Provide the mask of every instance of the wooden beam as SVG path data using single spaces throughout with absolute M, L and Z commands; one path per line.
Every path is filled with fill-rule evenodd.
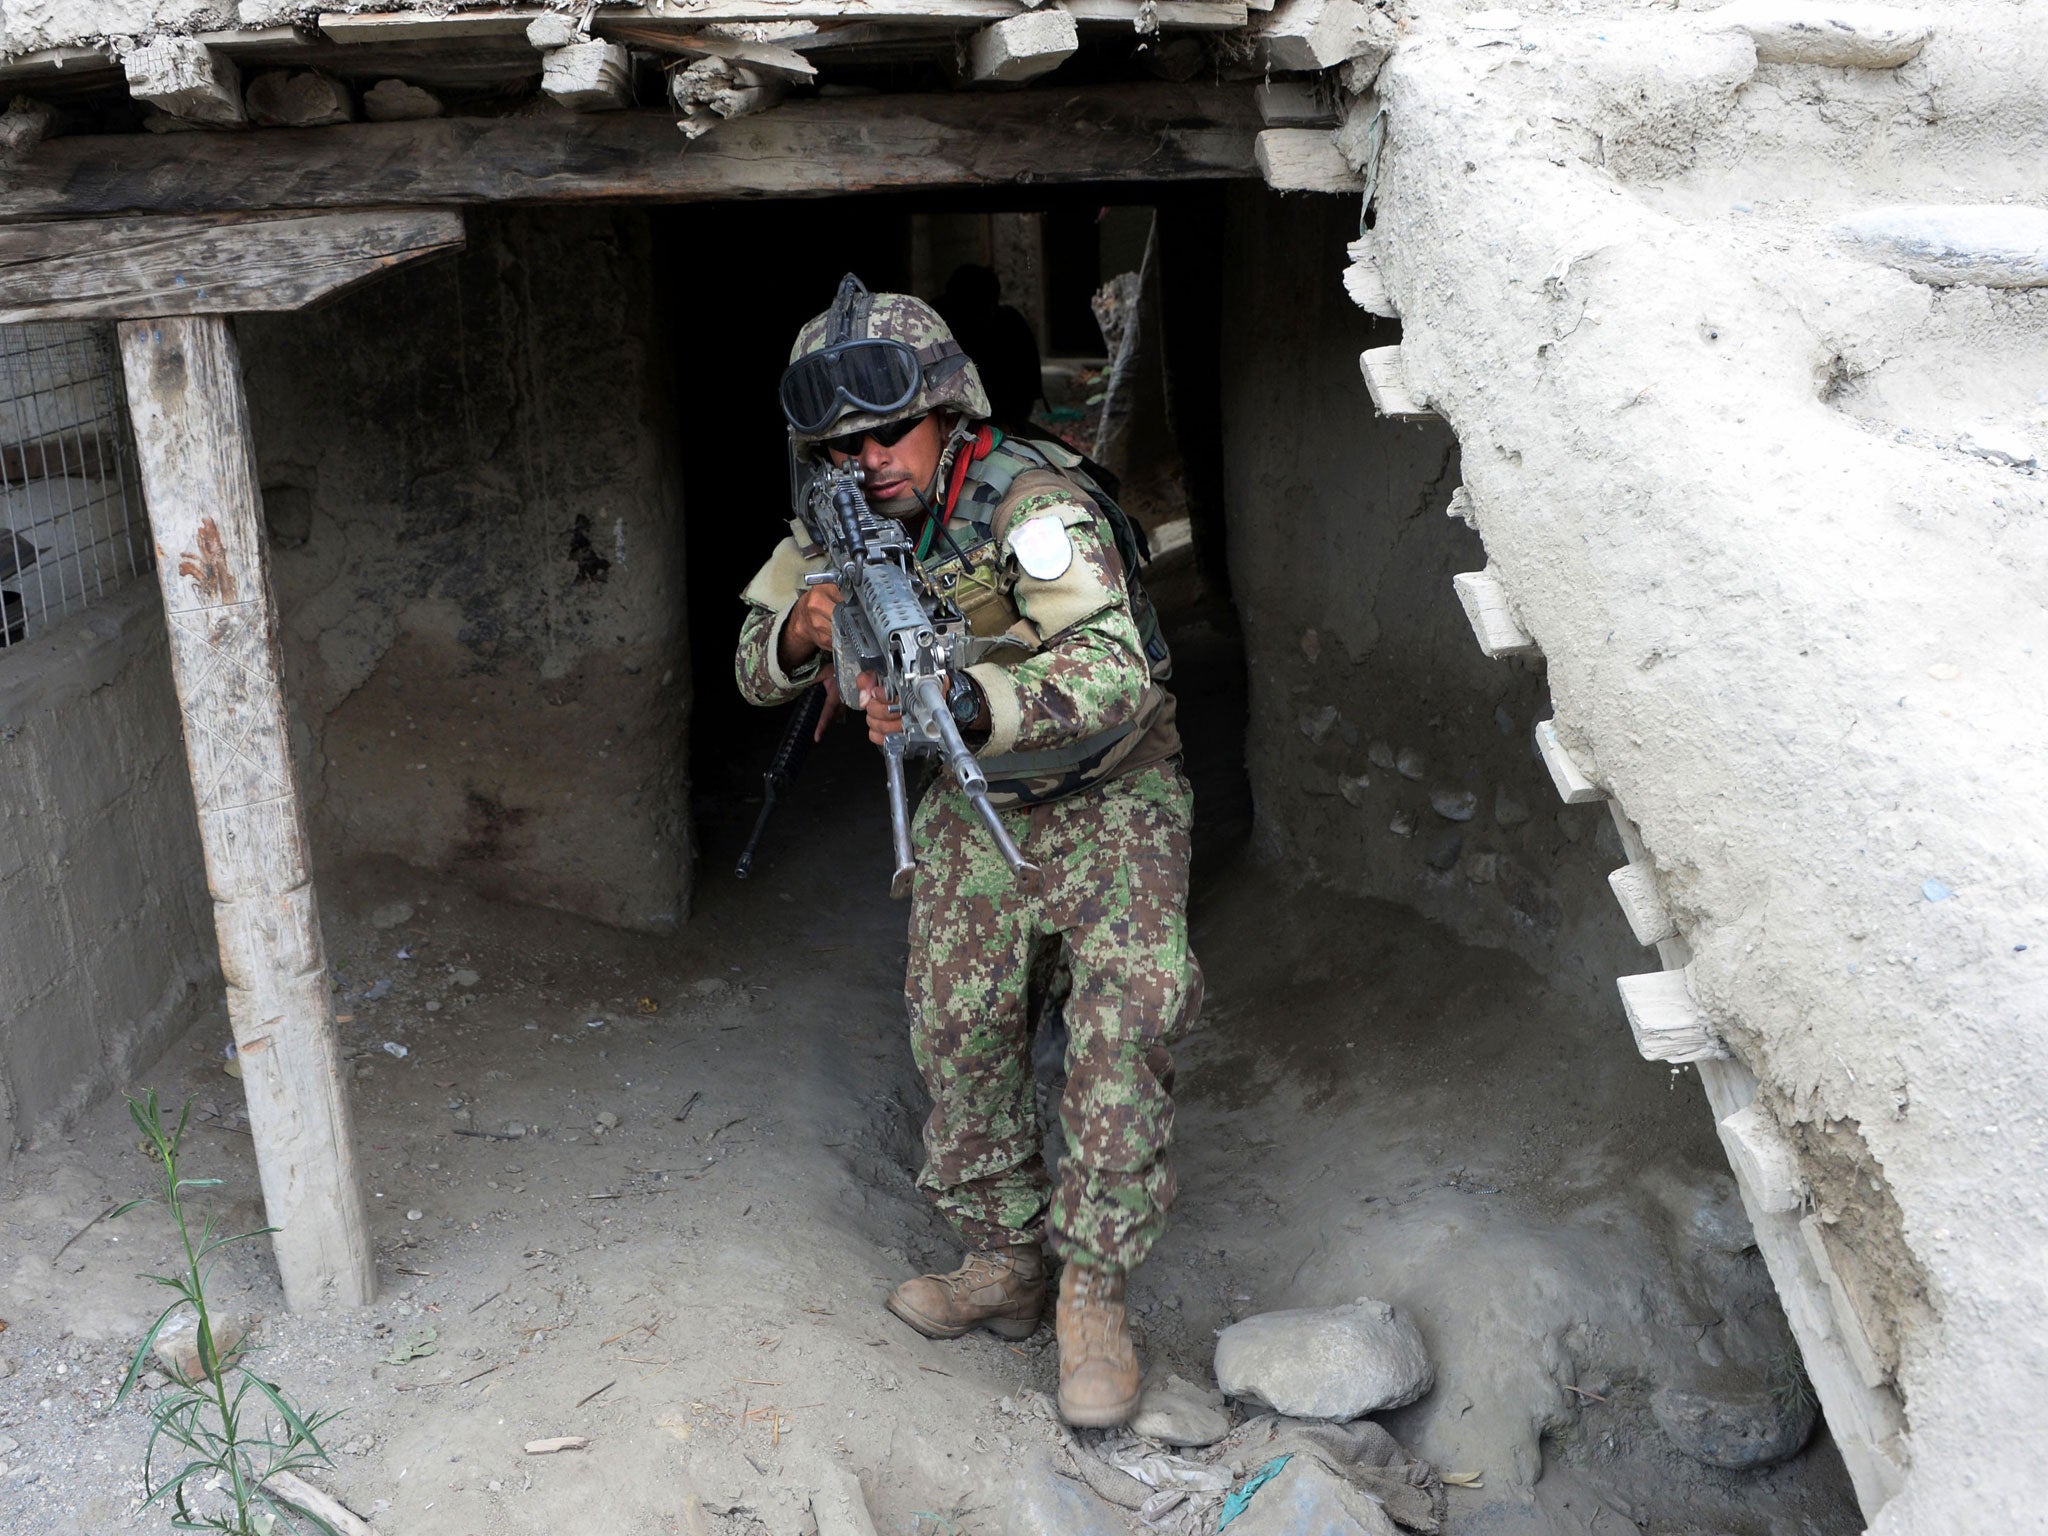
M 1262 179 L 1275 190 L 1332 193 L 1356 195 L 1363 189 L 1363 181 L 1338 151 L 1329 132 L 1316 129 L 1274 128 L 1259 133 L 1256 143 L 1255 160 Z
M 1055 8 L 1028 12 L 993 24 L 974 36 L 968 46 L 969 74 L 974 81 L 985 83 L 1021 83 L 1052 71 L 1078 51 L 1078 28 L 1072 14 Z
M 185 122 L 206 127 L 242 127 L 246 122 L 239 71 L 230 57 L 188 37 L 166 37 L 129 52 L 122 58 L 131 96 Z
M 1509 601 L 1503 584 L 1490 567 L 1482 571 L 1456 574 L 1453 578 L 1454 590 L 1471 624 L 1482 652 L 1490 658 L 1498 659 L 1512 656 L 1540 654 L 1540 647 L 1522 626 Z
M 1381 34 L 1391 41 L 1392 24 L 1359 0 L 1280 0 L 1273 10 L 1255 23 L 1261 53 L 1268 68 L 1287 71 L 1320 71 L 1374 49 Z
M 1410 383 L 1400 347 L 1396 345 L 1370 349 L 1360 354 L 1360 367 L 1372 403 L 1382 415 L 1399 420 L 1435 419 L 1438 415 L 1425 400 L 1417 398 Z
M 1559 737 L 1554 719 L 1538 722 L 1534 733 L 1539 752 L 1563 801 L 1568 804 L 1591 803 L 1607 798 L 1605 792 L 1572 756 Z
M 154 544 L 228 1001 L 266 1210 L 286 1302 L 294 1310 L 367 1304 L 375 1295 L 374 1266 L 307 847 L 288 745 L 276 607 L 269 582 L 262 507 L 238 354 L 227 318 L 204 316 L 124 322 L 118 330 L 138 458 Z
M 608 8 L 592 24 L 601 31 L 611 24 L 662 24 L 693 29 L 712 24 L 806 21 L 859 21 L 968 30 L 1025 13 L 1030 8 L 1016 0 L 668 0 L 664 3 Z M 544 9 L 534 8 L 435 14 L 420 12 L 322 13 L 318 20 L 322 34 L 336 43 L 415 41 L 519 35 Z M 1161 30 L 1233 30 L 1247 26 L 1248 10 L 1242 0 L 1158 0 L 1153 16 Z M 1065 8 L 1079 23 L 1135 27 L 1144 12 L 1143 0 L 1066 0 Z
M 816 77 L 816 67 L 786 42 L 770 42 L 630 25 L 609 25 L 599 22 L 598 30 L 610 40 L 685 57 L 713 57 L 794 83 L 808 82 Z M 815 35 L 793 40 L 809 43 Z
M 524 37 L 529 24 L 544 13 L 541 7 L 521 9 L 463 11 L 437 15 L 430 12 L 410 11 L 319 14 L 318 27 L 322 36 L 335 43 L 416 42 L 448 38 L 462 39 Z
M 1611 872 L 1608 878 L 1611 889 L 1638 943 L 1646 947 L 1656 945 L 1675 936 L 1677 932 L 1675 921 L 1656 884 L 1653 868 L 1646 862 L 1632 862 Z
M 755 196 L 804 196 L 899 188 L 1241 178 L 1251 175 L 1258 116 L 1247 87 L 1161 83 L 1022 92 L 816 98 L 727 125 L 700 144 L 681 151 L 671 116 L 646 112 L 530 117 L 462 117 L 242 134 L 108 135 L 47 140 L 0 186 L 0 223 L 110 215 L 594 200 L 675 202 Z
M 1684 970 L 1669 970 L 1619 977 L 1617 983 L 1627 1019 L 1640 1054 L 1647 1060 L 1677 1063 L 1726 1059 L 1730 1053 L 1712 1029 L 1705 1012 L 1693 996 Z
M 397 266 L 457 249 L 463 244 L 462 216 L 453 210 L 387 209 L 355 212 L 114 219 L 0 227 L 0 323 L 295 310 L 328 298 Z

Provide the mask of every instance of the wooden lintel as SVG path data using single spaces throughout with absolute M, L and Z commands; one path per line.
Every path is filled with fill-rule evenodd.
M 343 212 L 123 218 L 0 226 L 0 324 L 53 320 L 97 320 L 301 309 L 398 266 L 457 249 L 463 242 L 462 215 L 454 210 L 381 209 Z
M 971 29 L 1029 12 L 1018 0 L 672 0 L 647 5 L 607 7 L 594 24 L 601 30 L 611 23 L 678 26 L 694 29 L 708 24 L 853 21 Z M 318 20 L 322 34 L 334 42 L 381 42 L 520 35 L 545 6 L 446 13 L 412 12 L 323 13 Z M 1162 30 L 1228 30 L 1246 27 L 1249 17 L 1244 0 L 1158 0 L 1152 18 Z M 1142 0 L 1069 0 L 1064 7 L 1079 23 L 1135 25 L 1143 13 Z
M 816 98 L 728 124 L 699 144 L 683 148 L 668 112 L 448 118 L 236 134 L 109 135 L 55 139 L 41 144 L 0 191 L 0 223 L 146 213 L 195 213 L 554 201 L 686 201 L 1030 182 L 1160 181 L 1249 177 L 1259 120 L 1249 87 L 1158 83 L 1058 90 Z

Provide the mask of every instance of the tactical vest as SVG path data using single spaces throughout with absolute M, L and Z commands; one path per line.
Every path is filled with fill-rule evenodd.
M 1138 570 L 1143 552 L 1139 532 L 1126 513 L 1082 467 L 1081 457 L 1063 443 L 1002 436 L 987 455 L 973 463 L 953 517 L 973 529 L 965 539 L 956 532 L 940 541 L 923 563 L 929 578 L 961 608 L 974 635 L 995 637 L 1011 629 L 1021 617 L 1001 579 L 1002 552 L 994 546 L 994 523 L 1000 507 L 1015 489 L 1032 489 L 1018 482 L 1035 473 L 1046 478 L 1048 490 L 1080 489 L 1107 526 L 1121 570 L 1134 623 L 1146 655 L 1150 676 L 1157 682 L 1171 677 L 1171 653 Z

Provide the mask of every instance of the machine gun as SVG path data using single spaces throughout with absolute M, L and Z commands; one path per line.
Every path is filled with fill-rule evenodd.
M 975 658 L 978 647 L 960 610 L 928 585 L 904 527 L 896 520 L 875 515 L 866 502 L 859 465 L 819 467 L 801 487 L 798 511 L 814 543 L 825 551 L 829 568 L 806 577 L 806 586 L 836 583 L 844 599 L 833 610 L 833 660 L 840 699 L 851 710 L 861 709 L 856 678 L 865 671 L 880 680 L 885 698 L 901 712 L 902 730 L 886 737 L 883 745 L 895 862 L 891 896 L 906 897 L 915 865 L 910 839 L 905 760 L 910 753 L 936 754 L 974 808 L 1022 888 L 1036 893 L 1042 886 L 1041 870 L 1024 858 L 988 797 L 986 777 L 961 735 L 947 686 Z

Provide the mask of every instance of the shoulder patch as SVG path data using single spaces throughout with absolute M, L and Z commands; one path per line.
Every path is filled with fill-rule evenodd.
M 1066 527 L 1059 518 L 1043 517 L 1028 519 L 1012 528 L 1006 542 L 1024 573 L 1040 581 L 1053 581 L 1064 575 L 1073 561 L 1073 546 Z

